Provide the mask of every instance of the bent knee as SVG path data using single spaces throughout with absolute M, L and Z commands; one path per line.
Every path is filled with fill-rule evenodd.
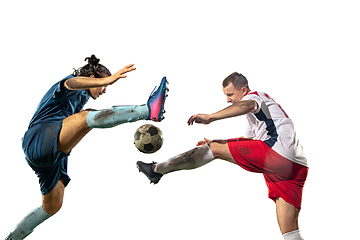
M 233 162 L 234 161 L 230 152 L 227 142 L 227 140 L 213 140 L 209 145 L 212 152 L 215 158 L 217 158 Z
M 65 187 L 63 179 L 60 179 L 55 188 L 51 190 L 48 194 L 44 195 L 43 194 L 42 203 L 43 208 L 49 215 L 53 215 L 57 213 L 61 208 L 63 203 L 63 199 Z
M 43 208 L 45 212 L 52 216 L 56 214 L 61 208 L 62 206 L 62 202 L 60 203 L 55 203 L 49 204 L 43 203 Z

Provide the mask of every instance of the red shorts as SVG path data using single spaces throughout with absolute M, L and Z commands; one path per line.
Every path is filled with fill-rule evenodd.
M 270 148 L 267 144 L 260 140 L 255 140 L 239 138 L 228 139 L 228 147 L 236 163 L 247 171 L 259 173 L 263 173 L 269 192 L 268 197 L 276 202 L 276 198 L 280 197 L 300 210 L 301 208 L 302 192 L 308 171 L 307 167 L 300 165 L 289 160 L 280 155 Z

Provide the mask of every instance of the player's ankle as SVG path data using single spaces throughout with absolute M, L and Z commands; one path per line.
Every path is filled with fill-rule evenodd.
M 302 236 L 301 238 L 300 230 L 298 228 L 297 230 L 283 234 L 283 236 L 284 240 L 303 240 Z

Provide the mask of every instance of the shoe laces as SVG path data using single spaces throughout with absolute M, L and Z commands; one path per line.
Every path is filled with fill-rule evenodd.
M 156 88 L 158 87 L 156 86 L 155 86 L 150 95 L 150 98 L 154 97 L 154 93 Z

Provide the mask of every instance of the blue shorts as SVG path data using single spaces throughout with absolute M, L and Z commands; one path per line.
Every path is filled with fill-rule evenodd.
M 38 124 L 27 130 L 22 140 L 22 147 L 25 154 L 25 158 L 30 167 L 34 170 L 39 179 L 39 182 L 42 195 L 44 195 L 48 193 L 56 186 L 60 179 L 63 179 L 65 187 L 69 183 L 70 179 L 67 173 L 68 154 L 57 150 L 58 139 L 60 131 L 62 127 L 62 120 L 56 122 L 44 123 Z

